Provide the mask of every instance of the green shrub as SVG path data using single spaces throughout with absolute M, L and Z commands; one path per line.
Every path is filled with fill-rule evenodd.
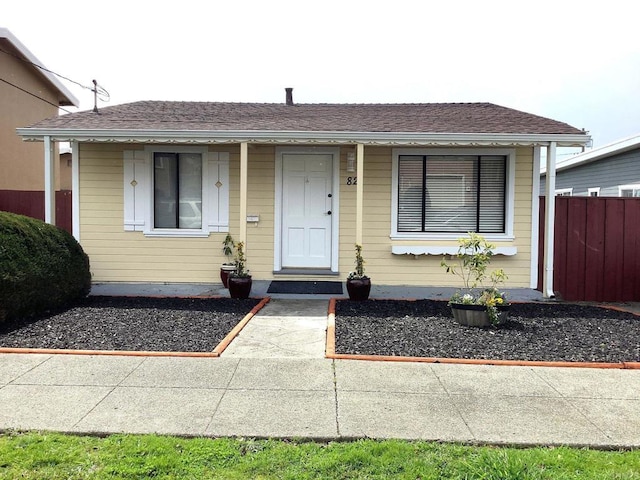
M 0 211 L 0 321 L 31 316 L 45 311 L 62 307 L 71 302 L 88 294 L 91 287 L 91 278 L 88 258 L 76 240 L 66 231 L 33 218 Z

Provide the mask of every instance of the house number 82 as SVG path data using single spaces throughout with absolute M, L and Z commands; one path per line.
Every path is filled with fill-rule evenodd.
M 349 176 L 346 180 L 346 185 L 357 185 L 357 177 L 353 177 Z

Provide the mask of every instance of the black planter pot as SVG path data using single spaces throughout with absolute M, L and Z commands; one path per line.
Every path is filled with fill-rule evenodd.
M 350 300 L 355 301 L 364 301 L 368 299 L 370 293 L 371 287 L 371 281 L 369 277 L 365 277 L 360 279 L 348 279 L 346 283 L 348 295 Z
M 239 277 L 230 275 L 228 279 L 228 287 L 231 298 L 240 299 L 245 299 L 249 297 L 252 285 L 252 280 L 251 276 L 245 277 Z
M 467 326 L 487 327 L 492 325 L 486 306 L 473 304 L 455 304 L 450 304 L 452 312 L 454 318 L 459 324 Z M 497 324 L 501 324 L 506 322 L 509 312 L 510 305 L 497 305 L 498 315 L 498 320 Z
M 233 264 L 223 264 L 220 269 L 220 277 L 224 287 L 228 289 L 228 281 L 229 275 L 230 273 L 235 271 L 237 267 Z

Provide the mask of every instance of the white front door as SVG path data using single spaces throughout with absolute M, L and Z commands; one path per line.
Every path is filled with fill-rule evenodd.
M 310 268 L 327 269 L 331 267 L 332 241 L 332 195 L 333 155 L 325 153 L 282 153 L 281 247 L 281 268 Z

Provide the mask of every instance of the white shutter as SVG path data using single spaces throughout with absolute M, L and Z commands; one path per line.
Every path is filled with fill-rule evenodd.
M 209 152 L 208 159 L 208 180 L 207 184 L 209 189 L 208 227 L 210 232 L 229 232 L 229 152 Z
M 149 164 L 147 156 L 144 151 L 138 151 L 128 150 L 124 152 L 124 231 L 145 231 L 145 220 L 147 216 L 147 211 L 150 200 L 149 194 L 150 183 Z

